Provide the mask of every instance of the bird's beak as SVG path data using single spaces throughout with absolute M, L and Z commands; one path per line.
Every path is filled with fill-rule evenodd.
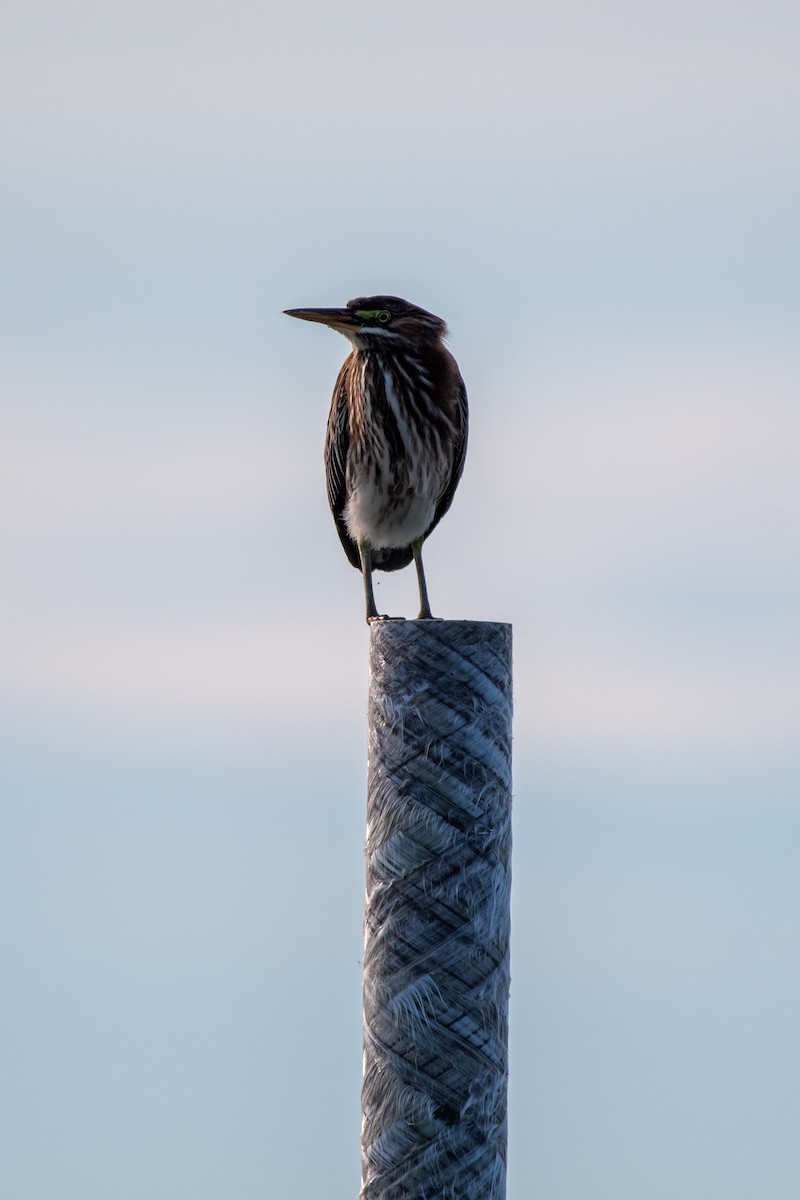
M 332 308 L 302 308 L 298 309 L 284 310 L 285 315 L 317 323 L 322 323 L 336 330 L 345 331 L 358 327 L 359 323 L 354 312 L 350 309 Z

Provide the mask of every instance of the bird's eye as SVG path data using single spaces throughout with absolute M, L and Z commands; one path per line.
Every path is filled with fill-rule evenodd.
M 385 310 L 382 310 L 377 313 L 377 319 L 379 323 L 384 325 L 388 324 L 391 319 L 391 315 L 389 311 Z

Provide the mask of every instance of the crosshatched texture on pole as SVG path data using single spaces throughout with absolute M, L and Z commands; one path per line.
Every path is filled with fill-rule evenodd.
M 511 626 L 502 623 L 421 621 L 372 623 L 370 634 L 369 754 L 364 981 L 364 1075 L 362 1097 L 362 1197 L 366 1200 L 503 1200 L 506 1177 L 511 819 Z

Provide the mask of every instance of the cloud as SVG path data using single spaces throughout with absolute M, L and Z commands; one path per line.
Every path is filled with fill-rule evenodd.
M 798 432 L 793 363 L 729 361 L 722 355 L 698 362 L 597 360 L 582 371 L 551 365 L 534 398 L 517 381 L 500 413 L 476 404 L 468 472 L 456 503 L 429 546 L 428 574 L 436 612 L 514 621 L 517 646 L 517 734 L 519 751 L 626 754 L 776 752 L 794 745 L 798 706 L 796 621 L 797 567 L 785 548 L 798 542 L 794 460 Z M 84 437 L 42 424 L 42 397 L 31 422 L 18 407 L 2 452 L 2 527 L 10 588 L 1 601 L 6 644 L 0 693 L 9 712 L 127 735 L 217 738 L 227 744 L 305 738 L 312 727 L 332 743 L 364 713 L 366 649 L 358 576 L 344 563 L 324 504 L 318 442 L 301 417 L 270 438 L 255 436 L 238 404 L 195 421 L 191 411 L 176 411 L 163 426 L 157 403 L 122 429 L 109 420 Z M 379 577 L 382 608 L 413 614 L 413 578 Z
M 795 401 L 800 365 L 793 356 L 767 355 L 754 359 L 725 341 L 699 360 L 690 353 L 657 351 L 646 361 L 609 360 L 590 350 L 580 370 L 550 358 L 546 377 L 508 380 L 505 413 L 477 414 L 474 457 L 485 481 L 492 476 L 494 497 L 499 489 L 509 513 L 497 523 L 500 537 L 527 527 L 529 554 L 514 554 L 515 568 L 534 574 L 601 581 L 614 571 L 629 587 L 634 574 L 667 577 L 686 570 L 794 575 L 793 559 L 785 549 L 800 536 L 793 448 L 800 437 L 800 415 Z

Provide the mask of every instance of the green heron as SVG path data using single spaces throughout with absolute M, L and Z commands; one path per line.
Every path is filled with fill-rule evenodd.
M 352 299 L 345 308 L 306 308 L 286 310 L 286 315 L 324 324 L 344 334 L 354 346 L 338 374 L 327 424 L 325 459 L 328 499 L 342 545 L 351 564 L 363 573 L 367 621 L 379 618 L 373 593 L 372 570 L 394 571 L 415 561 L 420 599 L 419 619 L 432 618 L 422 561 L 422 544 L 449 508 L 463 469 L 467 444 L 468 410 L 466 390 L 455 360 L 443 343 L 447 327 L 442 319 L 393 295 Z

